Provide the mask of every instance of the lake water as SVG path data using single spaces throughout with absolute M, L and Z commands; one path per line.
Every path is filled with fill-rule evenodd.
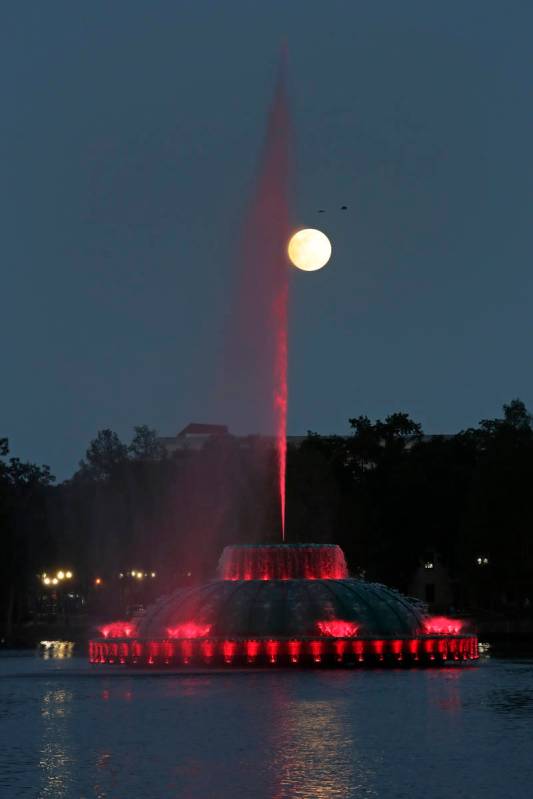
M 88 799 L 170 799 L 341 799 L 375 797 L 382 799 L 459 799 L 530 799 L 533 795 L 533 660 L 484 660 L 479 666 L 429 670 L 271 671 L 183 674 L 129 672 L 88 667 L 83 659 L 45 660 L 29 655 L 1 655 L 0 660 L 0 797 L 8 799 Z

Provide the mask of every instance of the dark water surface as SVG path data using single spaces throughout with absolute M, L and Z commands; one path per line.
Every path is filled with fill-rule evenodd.
M 89 668 L 82 658 L 44 661 L 30 655 L 0 656 L 0 797 L 66 799 L 97 798 L 136 799 L 342 799 L 357 797 L 445 799 L 463 797 L 486 799 L 528 799 L 533 796 L 533 660 L 486 660 L 476 667 L 418 671 L 284 671 L 186 675 L 108 671 Z

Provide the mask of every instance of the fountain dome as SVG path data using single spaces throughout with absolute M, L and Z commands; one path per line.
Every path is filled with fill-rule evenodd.
M 342 549 L 331 545 L 283 545 L 227 546 L 220 557 L 217 579 L 198 586 L 178 589 L 151 606 L 142 617 L 127 626 L 116 622 L 100 629 L 103 636 L 90 642 L 90 659 L 94 662 L 133 663 L 156 665 L 205 664 L 342 664 L 400 662 L 412 664 L 477 659 L 477 638 L 462 631 L 462 622 L 456 619 L 430 618 L 416 602 L 385 586 L 349 577 Z

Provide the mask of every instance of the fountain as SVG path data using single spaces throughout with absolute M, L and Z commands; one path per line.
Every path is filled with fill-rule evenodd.
M 464 630 L 461 620 L 429 616 L 413 601 L 382 585 L 349 577 L 342 549 L 333 545 L 282 544 L 231 546 L 225 548 L 220 559 L 217 579 L 195 587 L 179 589 L 152 605 L 143 616 L 128 623 L 115 622 L 101 628 L 101 636 L 90 641 L 90 659 L 91 663 L 158 666 L 251 666 L 272 665 L 286 666 L 427 665 L 476 660 L 478 656 L 477 636 Z
M 208 666 L 283 665 L 429 664 L 478 658 L 477 637 L 464 631 L 459 620 L 428 617 L 417 604 L 385 586 L 349 577 L 343 551 L 336 545 L 285 544 L 285 490 L 286 468 L 288 269 L 286 249 L 289 238 L 289 126 L 284 58 L 269 118 L 265 145 L 260 169 L 245 228 L 243 251 L 245 266 L 239 308 L 244 315 L 239 345 L 252 342 L 253 361 L 266 376 L 269 390 L 255 392 L 271 400 L 277 453 L 281 544 L 228 546 L 221 555 L 218 578 L 205 584 L 176 591 L 152 605 L 142 617 L 126 622 L 113 622 L 100 628 L 101 635 L 90 642 L 91 663 L 161 666 L 185 666 L 192 663 Z

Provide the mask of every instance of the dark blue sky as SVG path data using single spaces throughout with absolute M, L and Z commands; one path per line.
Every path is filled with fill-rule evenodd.
M 134 424 L 146 423 L 170 435 L 192 420 L 228 422 L 237 432 L 253 431 L 253 409 L 215 407 L 212 390 L 231 301 L 241 220 L 250 193 L 282 38 L 288 38 L 291 98 L 296 140 L 295 224 L 321 227 L 333 238 L 334 258 L 322 273 L 292 275 L 289 432 L 345 432 L 348 417 L 362 413 L 375 417 L 403 408 L 432 432 L 452 432 L 499 412 L 502 403 L 517 395 L 533 406 L 531 357 L 533 134 L 533 5 L 529 2 L 377 2 L 286 0 L 67 2 L 41 3 L 36 0 L 3 10 L 0 37 L 2 120 L 0 129 L 1 197 L 1 347 L 0 434 L 9 436 L 13 454 L 49 464 L 60 479 L 69 476 L 98 428 L 111 427 L 128 440 Z

